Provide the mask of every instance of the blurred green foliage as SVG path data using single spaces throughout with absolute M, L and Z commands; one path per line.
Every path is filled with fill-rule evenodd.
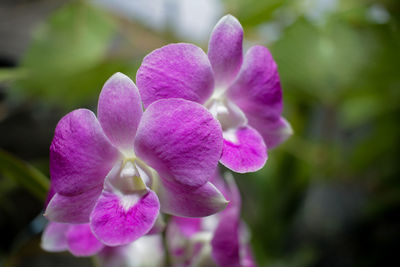
M 400 136 L 399 118 L 400 98 L 400 45 L 399 24 L 400 4 L 397 0 L 375 1 L 352 0 L 322 1 L 307 0 L 295 1 L 223 0 L 226 10 L 238 18 L 243 25 L 248 43 L 257 43 L 268 46 L 279 66 L 285 101 L 284 115 L 291 123 L 295 132 L 294 136 L 280 147 L 269 152 L 269 159 L 265 168 L 255 174 L 235 175 L 244 199 L 243 216 L 252 231 L 252 243 L 257 261 L 262 266 L 387 266 L 397 255 L 397 241 L 400 237 L 400 169 L 398 152 Z M 72 1 L 56 11 L 35 32 L 30 46 L 17 68 L 0 69 L 0 80 L 8 81 L 6 105 L 25 105 L 27 101 L 45 105 L 45 112 L 62 114 L 74 107 L 93 106 L 104 81 L 116 71 L 126 72 L 132 79 L 142 56 L 150 52 L 156 38 L 175 39 L 170 36 L 152 33 L 152 38 L 138 38 L 140 43 L 132 44 L 126 36 L 121 39 L 136 55 L 127 57 L 125 53 L 115 53 L 114 41 L 124 32 L 143 32 L 140 25 L 122 23 L 116 16 L 82 1 Z M 33 169 L 24 167 L 20 170 L 10 171 L 29 190 L 43 199 L 43 176 L 33 171 L 37 187 L 26 183 Z M 0 152 L 1 167 L 23 164 L 15 158 L 8 166 L 9 154 Z M 15 186 L 7 186 L 3 180 L 0 199 L 9 191 L 15 190 Z M 12 152 L 22 154 L 23 148 Z M 325 1 L 325 7 L 318 6 Z M 54 129 L 54 123 L 47 126 Z
M 46 198 L 49 188 L 49 181 L 47 177 L 34 167 L 24 162 L 4 151 L 0 148 L 0 173 L 9 178 L 15 180 L 19 184 L 24 187 L 29 191 L 36 197 L 44 201 Z
M 270 153 L 269 160 L 264 170 L 249 177 L 237 178 L 242 188 L 252 188 L 242 191 L 247 199 L 244 213 L 255 234 L 253 239 L 258 261 L 268 266 L 381 266 L 395 258 L 395 241 L 400 235 L 398 211 L 400 207 L 399 157 L 397 152 L 399 145 L 400 129 L 398 124 L 400 92 L 400 68 L 399 5 L 394 1 L 382 1 L 378 4 L 371 1 L 337 1 L 337 8 L 328 11 L 318 20 L 309 17 L 310 7 L 302 9 L 300 2 L 312 3 L 316 1 L 289 1 L 265 14 L 279 22 L 283 14 L 294 19 L 280 27 L 280 36 L 278 40 L 268 45 L 278 64 L 284 90 L 285 112 L 293 126 L 295 134 L 286 144 Z M 249 18 L 241 20 L 246 28 L 258 32 L 257 25 L 264 23 L 269 24 L 271 20 L 259 21 L 256 10 Z M 369 16 L 374 9 L 384 9 L 390 18 L 384 23 L 372 20 Z M 313 199 L 313 205 L 309 204 L 308 199 Z M 243 16 L 249 15 L 245 10 Z M 240 9 L 232 6 L 240 13 Z
M 98 77 L 107 77 L 118 71 L 126 71 L 130 69 L 130 65 L 123 59 L 117 59 L 107 58 L 107 53 L 115 33 L 115 23 L 106 12 L 84 1 L 74 1 L 64 6 L 52 14 L 34 33 L 32 41 L 22 60 L 18 69 L 10 72 L 20 74 L 14 85 L 14 93 L 27 97 L 34 97 L 45 103 L 63 106 L 67 108 L 76 107 L 91 100 L 104 82 Z

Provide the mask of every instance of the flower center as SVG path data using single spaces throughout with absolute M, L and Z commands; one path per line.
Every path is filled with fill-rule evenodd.
M 109 174 L 106 179 L 106 184 L 113 192 L 122 194 L 123 195 L 133 194 L 137 194 L 141 195 L 147 193 L 148 189 L 153 186 L 153 174 L 151 169 L 144 163 L 140 159 L 136 158 L 125 158 L 114 166 L 113 170 Z
M 227 98 L 225 93 L 226 91 L 225 89 L 217 88 L 216 89 L 211 97 L 205 104 L 205 106 L 210 112 L 220 123 L 224 132 L 229 129 L 235 129 L 239 127 L 243 126 L 247 124 L 247 119 L 246 117 L 239 107 Z
M 130 158 L 125 158 L 117 163 L 106 177 L 104 187 L 105 190 L 118 196 L 120 199 L 122 207 L 127 210 L 138 202 L 150 189 L 155 187 L 156 173 L 137 157 L 128 157 Z

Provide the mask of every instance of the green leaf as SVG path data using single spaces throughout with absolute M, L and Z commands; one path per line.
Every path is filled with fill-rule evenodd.
M 41 200 L 45 200 L 47 193 L 49 189 L 49 179 L 43 174 L 38 170 L 31 165 L 19 159 L 5 151 L 0 148 L 0 172 L 6 177 L 15 181 Z
M 338 111 L 339 111 L 339 117 L 341 124 L 345 127 L 356 127 L 372 120 L 384 111 L 385 109 L 382 102 L 380 98 L 375 95 L 358 95 L 357 97 L 351 98 L 347 98 L 342 101 Z
M 361 33 L 357 32 L 355 28 L 348 25 L 342 21 L 332 19 L 322 26 L 314 25 L 304 18 L 300 18 L 285 30 L 281 39 L 275 43 L 270 47 L 273 55 L 278 64 L 284 88 L 294 91 L 300 95 L 308 94 L 316 97 L 321 101 L 328 103 L 334 103 L 338 102 L 348 90 L 353 89 L 354 85 L 359 79 L 359 75 L 363 68 L 368 62 L 371 49 L 369 39 Z

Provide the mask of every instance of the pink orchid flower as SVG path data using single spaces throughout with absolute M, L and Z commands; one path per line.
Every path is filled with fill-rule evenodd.
M 152 228 L 160 212 L 181 216 L 194 217 L 208 216 L 225 208 L 227 202 L 223 196 L 209 180 L 213 175 L 218 163 L 222 148 L 222 135 L 221 126 L 205 108 L 199 104 L 181 99 L 167 99 L 153 102 L 143 113 L 140 95 L 136 86 L 127 76 L 117 73 L 106 82 L 99 97 L 97 115 L 86 109 L 77 109 L 64 116 L 57 125 L 50 149 L 51 198 L 44 214 L 50 221 L 75 224 L 88 224 L 95 237 L 105 245 L 114 246 L 128 244 L 149 232 Z
M 250 48 L 244 57 L 242 52 L 243 30 L 238 20 L 231 15 L 227 15 L 220 20 L 213 30 L 209 43 L 207 55 L 196 45 L 184 43 L 170 44 L 154 51 L 145 57 L 137 73 L 136 79 L 145 107 L 160 99 L 175 98 L 182 98 L 203 104 L 220 122 L 223 130 L 223 150 L 220 162 L 233 171 L 242 173 L 256 171 L 263 167 L 267 159 L 267 148 L 272 148 L 283 142 L 292 134 L 292 130 L 288 122 L 281 116 L 282 110 L 282 91 L 276 63 L 267 48 L 257 45 Z

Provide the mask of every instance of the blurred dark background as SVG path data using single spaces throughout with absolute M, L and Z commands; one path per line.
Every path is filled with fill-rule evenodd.
M 239 19 L 245 30 L 245 49 L 257 43 L 269 47 L 278 64 L 284 91 L 284 115 L 292 124 L 295 134 L 284 144 L 269 153 L 269 159 L 263 170 L 253 174 L 235 175 L 244 199 L 243 216 L 252 233 L 251 242 L 258 265 L 275 267 L 328 266 L 396 266 L 400 235 L 400 121 L 400 2 L 396 0 L 379 1 L 357 0 L 300 0 L 296 1 L 274 0 L 146 0 L 91 1 L 45 0 L 0 0 L 0 260 L 0 266 L 92 266 L 90 259 L 75 259 L 67 253 L 50 254 L 39 248 L 40 234 L 46 221 L 41 216 L 48 183 L 48 150 L 56 123 L 65 114 L 75 108 L 86 107 L 95 111 L 98 95 L 104 82 L 115 72 L 121 71 L 133 79 L 143 57 L 152 50 L 171 42 L 183 41 L 196 43 L 206 51 L 208 38 L 213 26 L 222 15 L 230 13 Z

